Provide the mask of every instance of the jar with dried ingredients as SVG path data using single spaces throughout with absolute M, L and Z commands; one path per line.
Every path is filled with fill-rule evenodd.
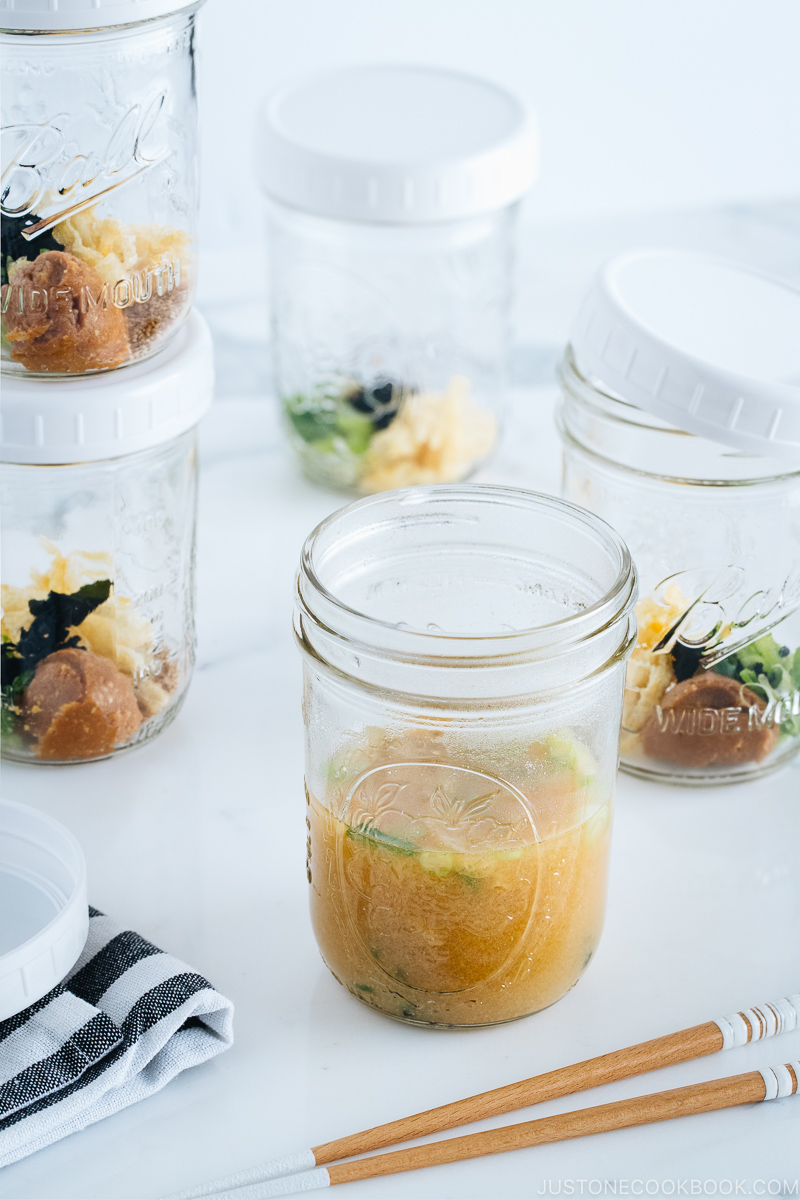
M 322 955 L 333 974 L 357 999 L 390 1016 L 419 1025 L 482 1026 L 518 1018 L 554 1003 L 577 982 L 595 951 L 602 929 L 625 662 L 634 638 L 635 575 L 625 545 L 605 523 L 563 501 L 519 490 L 471 485 L 403 489 L 357 502 L 328 517 L 306 541 L 299 574 L 294 628 L 303 654 L 309 885 L 312 921 Z
M 59 377 L 108 370 L 148 357 L 176 335 L 191 306 L 196 277 L 197 133 L 195 70 L 195 16 L 202 0 L 59 0 L 58 4 L 32 0 L 0 0 L 0 46 L 2 50 L 2 189 L 0 193 L 2 236 L 2 372 Z
M 416 484 L 458 481 L 468 475 L 490 454 L 497 441 L 502 407 L 516 210 L 535 173 L 536 147 L 530 121 L 515 97 L 480 79 L 429 68 L 381 65 L 330 71 L 281 90 L 265 104 L 259 124 L 258 163 L 269 206 L 272 343 L 275 383 L 288 436 L 306 474 L 316 481 L 359 493 Z
M 608 263 L 596 277 L 577 319 L 561 372 L 565 495 L 607 519 L 628 542 L 641 578 L 638 643 L 628 666 L 620 749 L 622 767 L 636 775 L 693 786 L 753 778 L 784 764 L 800 747 L 800 293 L 784 282 L 728 262 L 690 253 L 649 251 L 627 255 Z
M 194 560 L 196 489 L 196 425 L 211 401 L 213 369 L 210 333 L 195 312 L 162 355 L 119 373 L 69 381 L 7 380 L 4 386 L 2 446 L 2 753 L 5 758 L 34 763 L 71 763 L 107 757 L 150 740 L 175 718 L 185 695 L 194 662 Z

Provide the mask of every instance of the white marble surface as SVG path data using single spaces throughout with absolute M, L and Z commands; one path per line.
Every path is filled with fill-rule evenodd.
M 180 1077 L 158 1095 L 3 1171 L 0 1193 L 7 1200 L 152 1198 L 332 1137 L 701 1021 L 800 989 L 800 763 L 752 785 L 693 792 L 620 778 L 607 924 L 600 949 L 580 984 L 559 1004 L 536 1016 L 498 1029 L 449 1033 L 406 1028 L 367 1010 L 340 988 L 319 960 L 307 917 L 298 657 L 290 635 L 292 578 L 304 534 L 340 500 L 301 481 L 282 444 L 267 386 L 263 339 L 264 300 L 256 284 L 250 298 L 205 306 L 217 333 L 221 371 L 219 401 L 204 425 L 199 530 L 199 658 L 189 698 L 179 719 L 156 744 L 118 760 L 72 768 L 3 768 L 3 794 L 54 813 L 78 835 L 87 854 L 92 902 L 205 973 L 237 1006 L 235 1047 L 219 1058 Z M 800 1097 L 343 1187 L 341 1199 L 529 1197 L 556 1191 L 637 1193 L 640 1181 L 681 1195 L 730 1181 L 733 1194 L 778 1194 L 800 1177 Z M 483 476 L 553 491 L 558 489 L 558 447 L 552 429 L 550 372 L 584 279 L 602 257 L 628 244 L 707 245 L 800 280 L 800 206 L 777 205 L 771 209 L 709 212 L 527 231 L 514 369 L 518 385 L 505 449 Z M 800 1030 L 790 1035 L 556 1102 L 494 1125 L 800 1058 Z

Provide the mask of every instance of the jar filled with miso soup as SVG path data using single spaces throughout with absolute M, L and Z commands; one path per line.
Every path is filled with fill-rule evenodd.
M 404 489 L 361 500 L 328 517 L 309 537 L 303 550 L 296 597 L 295 630 L 303 654 L 309 897 L 313 927 L 323 958 L 338 981 L 366 1005 L 397 1019 L 420 1025 L 471 1027 L 496 1024 L 537 1012 L 558 1000 L 578 981 L 595 953 L 603 925 L 624 672 L 634 637 L 635 574 L 626 547 L 610 527 L 572 504 L 521 490 L 468 484 Z
M 652 251 L 628 254 L 605 265 L 592 284 L 576 322 L 561 370 L 563 396 L 560 412 L 566 496 L 608 520 L 625 538 L 639 570 L 638 640 L 628 665 L 620 747 L 622 768 L 641 776 L 694 786 L 754 778 L 787 762 L 800 745 L 800 290 L 737 264 L 689 253 Z

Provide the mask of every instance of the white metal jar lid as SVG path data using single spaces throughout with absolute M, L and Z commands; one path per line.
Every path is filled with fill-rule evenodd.
M 594 278 L 570 335 L 571 344 L 580 371 L 622 399 L 690 433 L 760 456 L 800 460 L 800 292 L 789 284 L 736 263 L 695 253 L 669 250 L 644 250 L 617 257 L 603 266 Z
M 210 407 L 214 382 L 212 342 L 208 324 L 193 310 L 172 342 L 162 352 L 138 364 L 80 377 L 51 379 L 10 376 L 3 377 L 0 435 L 0 461 L 23 464 L 53 465 L 120 457 L 164 443 L 193 427 Z
M 0 801 L 0 1008 L 0 1022 L 30 1006 L 59 984 L 74 964 L 85 946 L 89 925 L 85 860 L 77 841 L 62 824 L 34 809 L 8 801 Z
M 204 0 L 0 0 L 0 30 L 25 33 L 97 29 L 137 23 L 169 15 L 188 8 L 198 7 Z
M 272 197 L 294 207 L 323 216 L 354 221 L 398 223 L 434 222 L 476 216 L 502 208 L 521 198 L 533 181 L 537 164 L 537 142 L 533 124 L 518 100 L 500 87 L 476 77 L 427 67 L 385 64 L 356 66 L 317 74 L 276 91 L 260 109 L 257 131 L 258 168 L 263 186 Z

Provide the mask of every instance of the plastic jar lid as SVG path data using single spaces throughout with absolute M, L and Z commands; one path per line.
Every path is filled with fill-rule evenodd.
M 517 99 L 501 88 L 477 77 L 424 67 L 389 65 L 364 65 L 317 74 L 275 92 L 261 108 L 256 142 L 261 183 L 271 197 L 304 211 L 345 220 L 396 223 L 433 222 L 478 216 L 504 207 L 521 198 L 533 181 L 537 163 L 537 141 L 532 122 Z
M 57 986 L 76 962 L 86 942 L 89 925 L 85 861 L 79 844 L 64 826 L 39 811 L 10 801 L 0 801 L 0 1012 L 0 1022 L 28 1007 Z
M 79 377 L 51 379 L 4 376 L 0 436 L 0 462 L 48 465 L 101 460 L 133 453 L 165 443 L 194 426 L 207 411 L 213 398 L 214 375 L 212 342 L 208 324 L 193 310 L 172 342 L 158 354 L 138 364 Z
M 591 284 L 571 333 L 570 343 L 581 372 L 620 398 L 685 431 L 759 456 L 800 460 L 800 291 L 784 282 L 738 264 L 695 253 L 667 250 L 644 250 L 615 258 L 602 267 Z
M 13 32 L 51 32 L 96 29 L 139 23 L 199 6 L 204 0 L 0 0 L 0 29 Z

